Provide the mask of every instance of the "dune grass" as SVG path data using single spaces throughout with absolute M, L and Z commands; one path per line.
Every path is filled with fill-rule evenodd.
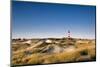
M 70 45 L 75 47 L 75 49 L 70 51 L 71 50 L 67 51 L 68 50 L 58 53 L 41 53 L 41 50 L 45 48 L 43 48 L 41 49 L 40 47 L 32 49 L 29 51 L 24 51 L 25 49 L 24 48 L 20 48 L 24 50 L 22 51 L 20 50 L 18 50 L 18 52 L 13 51 L 12 54 L 13 55 L 12 58 L 12 64 L 15 65 L 31 64 L 50 64 L 55 63 L 70 62 L 74 62 L 88 60 L 86 61 L 91 60 L 96 60 L 96 57 L 95 44 L 89 43 L 85 44 L 87 43 L 80 44 L 72 43 L 75 45 Z M 63 46 L 65 45 L 61 45 L 61 47 Z M 16 49 L 16 46 L 15 47 Z

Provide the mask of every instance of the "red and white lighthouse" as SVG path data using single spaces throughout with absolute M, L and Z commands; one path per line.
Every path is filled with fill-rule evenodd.
M 68 30 L 68 39 L 70 39 L 70 30 Z

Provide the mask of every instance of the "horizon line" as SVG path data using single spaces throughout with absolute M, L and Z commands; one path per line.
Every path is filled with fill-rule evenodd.
M 55 38 L 69 38 L 67 37 L 25 37 L 27 38 L 23 37 L 13 37 L 15 38 L 12 37 L 11 39 L 20 39 L 18 38 L 23 39 L 42 39 Z M 94 38 L 89 38 L 83 37 L 85 38 L 81 37 L 69 37 L 71 38 L 84 39 L 96 39 L 96 37 Z

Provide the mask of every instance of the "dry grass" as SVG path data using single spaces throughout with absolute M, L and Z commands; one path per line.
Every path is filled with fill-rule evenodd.
M 79 53 L 69 52 L 71 53 L 65 52 L 61 53 L 55 54 L 48 56 L 46 56 L 42 58 L 44 60 L 43 64 L 55 63 L 64 62 L 74 62 L 76 59 L 77 58 L 81 55 Z
M 25 64 L 50 64 L 54 63 L 67 62 L 72 62 L 81 61 L 96 60 L 95 45 L 96 44 L 94 44 L 90 42 L 91 43 L 86 43 L 78 44 L 74 42 L 71 43 L 75 45 L 70 45 L 75 47 L 75 49 L 74 50 L 68 51 L 67 50 L 60 53 L 49 53 L 51 54 L 47 53 L 41 53 L 41 49 L 42 50 L 40 47 L 36 48 L 33 49 L 27 52 L 27 50 L 25 53 L 24 49 L 25 51 L 25 48 L 27 48 L 27 44 L 25 47 L 21 47 L 19 48 L 24 50 L 21 51 L 21 50 L 11 52 L 13 53 L 12 56 L 13 54 L 12 59 L 12 64 L 16 65 L 17 63 L 17 65 L 20 64 L 18 65 L 22 64 L 20 65 Z M 65 46 L 66 44 L 64 41 L 61 45 L 59 44 L 61 47 Z M 18 49 L 19 46 L 17 45 L 15 45 L 12 47 Z M 41 44 L 41 47 L 45 47 L 47 46 L 42 46 Z

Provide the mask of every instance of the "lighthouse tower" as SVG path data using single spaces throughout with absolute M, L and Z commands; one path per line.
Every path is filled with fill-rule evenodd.
M 70 41 L 70 30 L 68 30 L 68 38 Z

